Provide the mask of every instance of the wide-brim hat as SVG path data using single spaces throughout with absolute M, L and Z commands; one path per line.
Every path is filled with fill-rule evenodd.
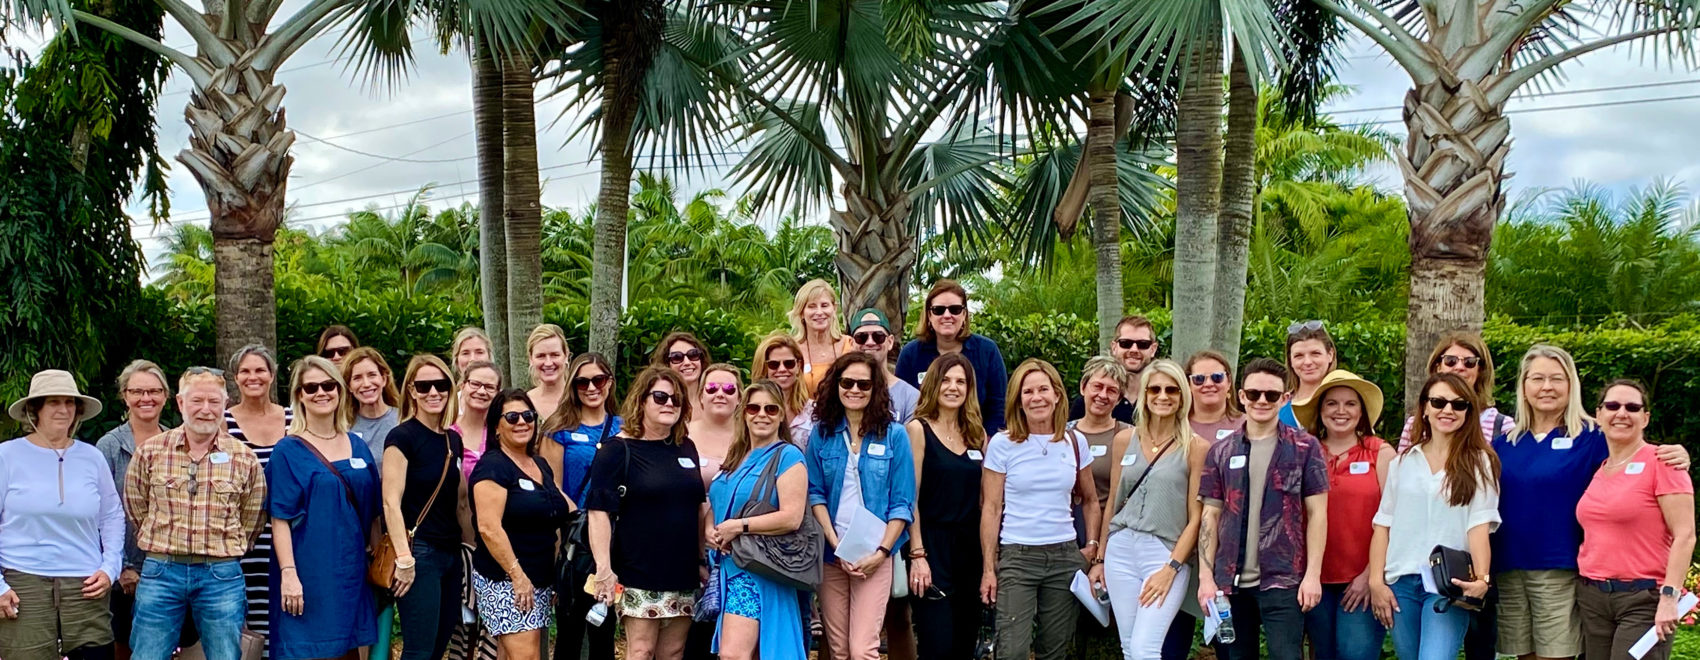
M 1293 410 L 1295 417 L 1305 429 L 1314 428 L 1323 396 L 1327 391 L 1336 387 L 1349 387 L 1358 393 L 1363 402 L 1366 419 L 1372 423 L 1380 417 L 1384 404 L 1384 396 L 1379 387 L 1351 372 L 1337 369 L 1327 374 L 1310 397 L 1305 400 L 1294 403 Z
M 104 407 L 99 400 L 81 393 L 72 374 L 62 370 L 45 370 L 35 374 L 32 378 L 28 394 L 11 404 L 8 409 L 9 416 L 19 422 L 30 423 L 25 414 L 25 406 L 30 400 L 54 396 L 63 396 L 75 398 L 83 402 L 83 409 L 78 421 L 85 421 L 99 414 Z

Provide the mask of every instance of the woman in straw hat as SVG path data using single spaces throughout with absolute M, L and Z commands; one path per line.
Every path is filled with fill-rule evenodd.
M 8 415 L 32 429 L 25 437 L 0 445 L 0 656 L 10 660 L 94 659 L 111 657 L 113 638 L 108 609 L 109 592 L 121 569 L 125 526 L 120 497 L 103 455 L 92 445 L 75 440 L 78 425 L 102 411 L 100 401 L 81 394 L 71 373 L 49 369 L 33 376 L 28 395 L 9 406 Z

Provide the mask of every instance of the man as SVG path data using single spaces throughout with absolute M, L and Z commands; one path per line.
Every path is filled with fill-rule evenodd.
M 238 660 L 247 598 L 238 559 L 250 549 L 265 519 L 266 485 L 263 469 L 252 451 L 225 431 L 226 381 L 218 371 L 193 367 L 180 378 L 177 400 L 185 421 L 181 427 L 140 443 L 127 471 L 124 489 L 126 509 L 136 530 L 137 545 L 146 555 L 138 587 L 130 644 L 134 660 L 170 660 L 177 644 L 186 609 L 193 613 L 208 660 Z
M 1142 315 L 1126 316 L 1117 323 L 1117 336 L 1109 347 L 1109 354 L 1121 362 L 1128 374 L 1128 380 L 1122 388 L 1122 395 L 1112 413 L 1114 419 L 1129 424 L 1133 424 L 1136 407 L 1131 398 L 1136 396 L 1138 380 L 1143 369 L 1156 360 L 1160 345 L 1151 321 Z M 1070 400 L 1069 420 L 1082 419 L 1086 414 L 1084 397 L 1077 395 Z
M 888 358 L 896 343 L 895 336 L 891 333 L 889 323 L 884 314 L 875 308 L 865 308 L 853 316 L 850 331 L 850 338 L 855 349 L 874 357 L 885 370 L 894 418 L 899 423 L 905 423 L 912 418 L 919 399 L 919 389 L 896 377 L 892 370 Z
M 1287 400 L 1285 368 L 1278 362 L 1259 357 L 1244 367 L 1239 397 L 1246 410 L 1246 426 L 1213 445 L 1207 455 L 1198 493 L 1205 506 L 1199 542 L 1200 586 L 1197 597 L 1202 606 L 1222 590 L 1229 598 L 1237 640 L 1227 647 L 1228 660 L 1257 660 L 1260 629 L 1272 660 L 1301 660 L 1304 614 L 1321 599 L 1320 571 L 1325 542 L 1328 481 L 1326 463 L 1318 441 L 1305 431 L 1279 422 L 1280 409 Z

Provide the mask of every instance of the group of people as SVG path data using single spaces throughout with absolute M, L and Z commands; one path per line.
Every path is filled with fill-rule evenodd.
M 196 640 L 212 660 L 238 659 L 246 630 L 265 637 L 270 658 L 357 658 L 395 608 L 403 659 L 540 659 L 552 625 L 555 658 L 613 659 L 619 629 L 627 658 L 807 658 L 812 635 L 834 660 L 973 658 L 989 647 L 997 659 L 1066 658 L 1083 608 L 1071 587 L 1082 579 L 1107 604 L 1124 658 L 1183 660 L 1194 650 L 1200 618 L 1228 613 L 1238 635 L 1216 648 L 1230 660 L 1299 660 L 1306 642 L 1318 660 L 1376 660 L 1387 636 L 1404 659 L 1617 657 L 1651 627 L 1662 641 L 1645 658 L 1666 658 L 1696 535 L 1688 453 L 1646 442 L 1650 393 L 1634 380 L 1611 381 L 1588 408 L 1573 358 L 1558 346 L 1533 345 L 1519 361 L 1514 411 L 1494 408 L 1494 360 L 1478 336 L 1458 331 L 1435 346 L 1417 410 L 1394 441 L 1377 437 L 1383 391 L 1341 366 L 1330 334 L 1317 320 L 1289 326 L 1285 359 L 1234 362 L 1215 350 L 1167 360 L 1151 322 L 1137 315 L 1120 320 L 1114 341 L 1069 384 L 1051 363 L 1032 357 L 1009 371 L 997 343 L 971 331 L 969 293 L 948 279 L 928 290 L 912 341 L 875 308 L 843 316 L 830 284 L 815 280 L 798 291 L 787 331 L 762 338 L 746 375 L 684 330 L 666 336 L 620 398 L 611 361 L 596 353 L 573 354 L 561 329 L 545 323 L 527 336 L 531 389 L 505 387 L 488 338 L 474 327 L 459 332 L 444 359 L 413 355 L 398 380 L 384 356 L 338 325 L 289 370 L 287 406 L 272 401 L 280 366 L 261 345 L 240 349 L 225 370 L 194 367 L 175 379 L 140 359 L 118 377 L 126 420 L 93 446 L 77 441 L 78 426 L 103 410 L 65 371 L 42 371 L 8 412 L 31 432 L 0 447 L 0 659 L 164 659 Z M 777 538 L 814 543 L 824 565 L 783 575 L 752 558 L 752 547 L 786 547 Z M 1467 557 L 1468 570 L 1437 585 L 1429 555 L 1444 549 Z M 168 430 L 162 414 L 174 398 L 184 423 Z

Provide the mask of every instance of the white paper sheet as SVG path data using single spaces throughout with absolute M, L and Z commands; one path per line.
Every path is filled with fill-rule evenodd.
M 876 551 L 884 537 L 887 523 L 862 506 L 856 506 L 852 512 L 839 511 L 840 518 L 846 515 L 850 515 L 846 531 L 839 539 L 839 544 L 833 554 L 841 559 L 852 562 L 859 561 Z
M 1421 567 L 1420 571 L 1423 587 L 1426 593 L 1439 595 L 1441 593 L 1437 587 L 1431 565 L 1424 563 Z
M 1206 644 L 1211 643 L 1215 641 L 1216 634 L 1221 622 L 1219 614 L 1216 609 L 1214 598 L 1205 602 L 1206 608 L 1203 629 L 1203 639 Z
M 1648 630 L 1629 650 L 1630 655 L 1637 660 L 1643 658 L 1658 642 L 1657 630 L 1654 626 Z M 1677 615 L 1679 619 L 1695 608 L 1696 604 L 1700 602 L 1700 598 L 1693 593 L 1686 593 L 1679 600 L 1677 604 Z
M 1091 586 L 1090 580 L 1084 572 L 1077 570 L 1071 583 L 1070 590 L 1093 617 L 1103 626 L 1108 627 L 1110 610 L 1107 604 L 1098 600 Z

